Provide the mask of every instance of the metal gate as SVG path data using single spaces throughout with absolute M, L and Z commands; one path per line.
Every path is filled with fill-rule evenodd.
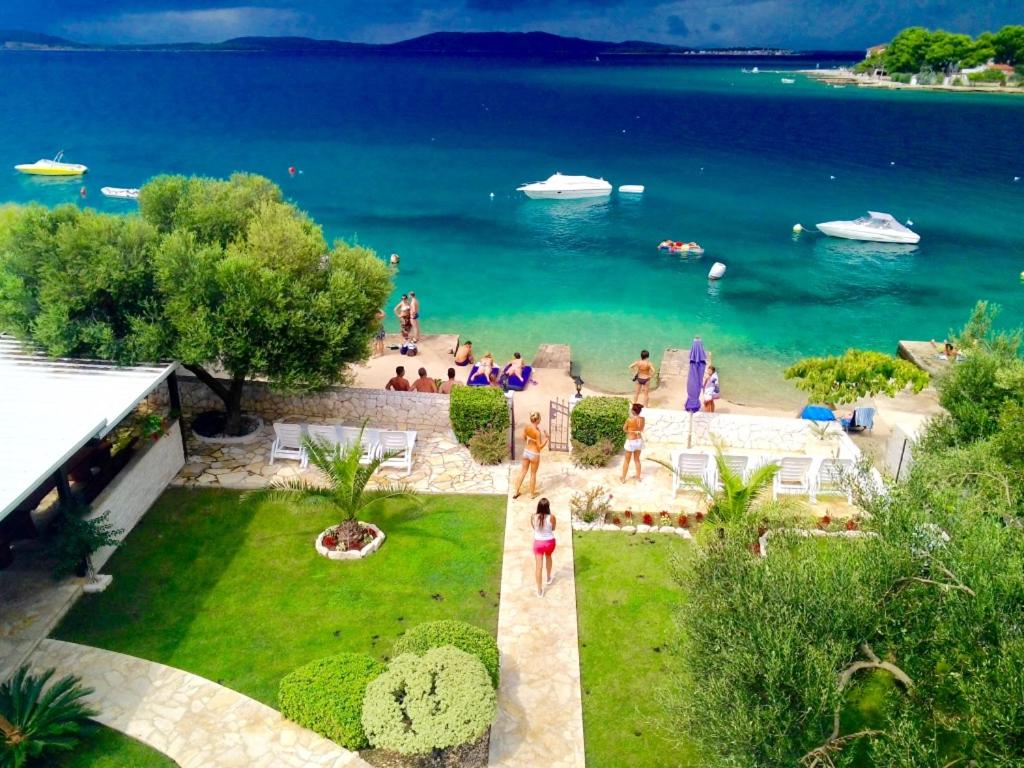
M 549 431 L 550 435 L 549 450 L 566 452 L 570 451 L 570 410 L 568 401 L 560 399 L 553 399 L 549 405 Z

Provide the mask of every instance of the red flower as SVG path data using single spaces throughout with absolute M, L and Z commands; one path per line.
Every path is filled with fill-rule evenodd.
M 337 546 L 337 541 L 336 537 L 332 536 L 324 536 L 322 539 L 323 546 L 329 549 L 333 549 Z
M 685 528 L 689 528 L 689 519 L 687 514 L 681 514 L 678 519 L 678 523 L 679 527 Z
M 620 525 L 621 523 L 620 519 L 618 516 L 614 516 L 611 522 L 615 525 Z
M 855 519 L 851 518 L 846 521 L 845 526 L 846 530 L 852 531 L 857 529 L 857 523 Z
M 663 509 L 660 513 L 660 517 L 663 519 L 667 520 L 670 516 L 668 511 Z
M 759 541 L 755 541 L 750 547 L 751 552 L 755 555 L 761 555 L 761 545 Z
M 649 513 L 644 513 L 642 520 L 643 520 L 643 524 L 649 526 L 653 525 L 653 516 Z
M 703 512 L 704 511 L 697 511 L 695 514 L 695 519 L 698 523 L 702 521 L 703 520 L 705 516 Z
M 831 523 L 831 518 L 827 513 L 820 519 L 819 524 L 821 528 L 827 528 Z

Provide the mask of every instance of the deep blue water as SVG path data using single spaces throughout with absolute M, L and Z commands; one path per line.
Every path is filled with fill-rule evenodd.
M 741 66 L 778 67 L 778 62 L 633 61 L 544 64 L 492 60 L 306 57 L 282 55 L 0 52 L 5 107 L 0 119 L 0 200 L 79 201 L 80 182 L 50 182 L 19 176 L 12 167 L 65 149 L 67 161 L 89 164 L 86 204 L 110 211 L 131 211 L 134 203 L 102 199 L 100 186 L 135 186 L 161 172 L 222 176 L 239 169 L 268 175 L 324 227 L 326 234 L 402 255 L 399 290 L 415 289 L 423 302 L 423 331 L 459 332 L 501 357 L 521 348 L 528 358 L 539 342 L 569 342 L 587 381 L 624 389 L 630 382 L 620 372 L 642 347 L 686 346 L 699 333 L 720 367 L 725 395 L 752 402 L 785 391 L 778 371 L 796 357 L 863 346 L 893 351 L 899 338 L 938 338 L 963 322 L 977 298 L 1001 303 L 1006 324 L 1024 325 L 1024 180 L 1024 153 L 1024 97 L 892 93 L 830 88 L 798 76 L 796 85 L 782 85 L 779 74 L 742 75 Z M 871 208 L 912 220 L 923 241 L 917 249 L 882 247 L 790 233 L 793 224 L 854 217 Z M 548 202 L 527 200 L 513 190 L 522 182 L 545 178 L 556 170 L 648 186 L 642 198 Z M 703 259 L 687 261 L 655 250 L 664 238 L 697 240 L 708 250 Z M 705 274 L 716 259 L 729 265 L 725 280 L 710 285 Z

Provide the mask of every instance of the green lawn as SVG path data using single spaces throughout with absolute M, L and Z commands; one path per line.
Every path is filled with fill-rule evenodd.
M 689 559 L 692 545 L 672 535 L 576 533 L 574 541 L 586 757 L 590 766 L 628 766 L 632 768 L 694 768 L 701 764 L 693 747 L 685 739 L 685 727 L 671 723 L 662 706 L 668 675 L 681 669 L 680 658 L 673 652 L 675 608 L 683 597 L 670 575 L 675 558 Z
M 96 731 L 85 737 L 80 745 L 71 753 L 49 753 L 40 762 L 32 765 L 46 766 L 46 768 L 177 768 L 177 763 L 155 750 L 129 737 L 114 730 L 100 726 Z
M 242 501 L 239 493 L 230 491 L 169 489 L 162 495 L 104 569 L 115 577 L 108 591 L 81 599 L 54 633 L 60 639 L 94 645 L 169 664 L 203 676 L 274 706 L 279 679 L 302 663 L 340 652 L 366 652 L 382 659 L 390 655 L 394 639 L 406 629 L 426 621 L 459 618 L 496 633 L 505 505 L 504 496 L 427 496 L 420 511 L 401 501 L 379 506 L 369 516 L 389 537 L 378 552 L 363 562 L 335 562 L 317 555 L 312 544 L 317 533 L 336 521 L 330 512 L 271 501 Z

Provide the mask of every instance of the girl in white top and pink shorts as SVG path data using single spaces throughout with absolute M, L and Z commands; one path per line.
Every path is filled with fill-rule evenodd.
M 544 595 L 543 567 L 546 562 L 547 574 L 546 584 L 550 585 L 553 581 L 552 570 L 552 554 L 556 546 L 555 534 L 556 520 L 550 511 L 550 503 L 545 497 L 538 502 L 537 511 L 531 518 L 531 526 L 533 530 L 533 550 L 535 557 L 535 575 L 538 598 Z

